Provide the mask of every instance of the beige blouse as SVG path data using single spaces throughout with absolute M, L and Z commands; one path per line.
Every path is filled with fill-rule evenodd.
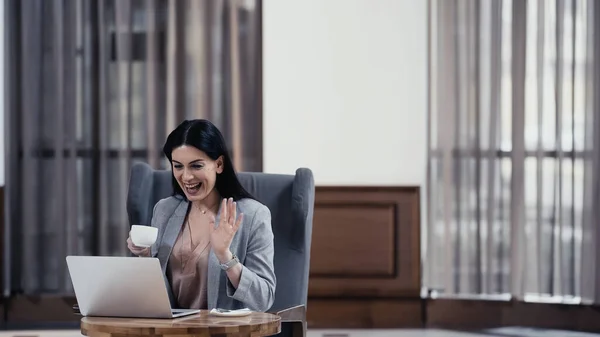
M 210 236 L 207 225 L 204 233 L 201 229 L 191 228 L 187 219 L 182 227 L 171 253 L 169 260 L 169 267 L 171 288 L 180 308 L 193 309 L 207 309 L 207 280 L 208 260 L 210 249 Z

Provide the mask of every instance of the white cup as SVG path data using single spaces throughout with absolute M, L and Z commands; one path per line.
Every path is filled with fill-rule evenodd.
M 141 225 L 133 225 L 130 231 L 130 235 L 132 242 L 135 246 L 142 247 L 148 247 L 152 246 L 155 242 L 157 238 L 158 232 L 158 228 L 149 226 Z

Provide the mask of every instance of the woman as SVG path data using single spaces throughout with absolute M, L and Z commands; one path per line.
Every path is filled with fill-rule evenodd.
M 241 185 L 237 178 L 222 133 L 208 120 L 192 120 L 181 123 L 167 138 L 163 151 L 171 163 L 172 173 L 173 196 L 160 200 L 154 207 L 151 225 L 159 229 L 156 243 L 150 248 L 135 247 L 129 238 L 128 247 L 134 255 L 157 257 L 170 286 L 170 294 L 173 307 L 192 309 L 224 308 L 229 309 L 249 308 L 255 311 L 266 311 L 273 305 L 276 281 L 273 263 L 274 245 L 270 212 L 268 208 L 254 199 Z

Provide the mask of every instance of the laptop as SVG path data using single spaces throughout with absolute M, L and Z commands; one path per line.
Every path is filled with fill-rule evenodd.
M 134 257 L 78 256 L 67 256 L 66 259 L 68 268 L 81 315 L 88 316 L 122 317 L 139 318 L 176 318 L 199 313 L 199 309 L 172 309 L 158 258 Z

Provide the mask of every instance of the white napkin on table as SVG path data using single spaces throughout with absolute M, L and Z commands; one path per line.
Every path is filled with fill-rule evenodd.
M 251 310 L 247 308 L 239 309 L 235 310 L 223 309 L 215 308 L 210 311 L 211 314 L 226 315 L 237 315 L 245 313 L 251 312 Z

